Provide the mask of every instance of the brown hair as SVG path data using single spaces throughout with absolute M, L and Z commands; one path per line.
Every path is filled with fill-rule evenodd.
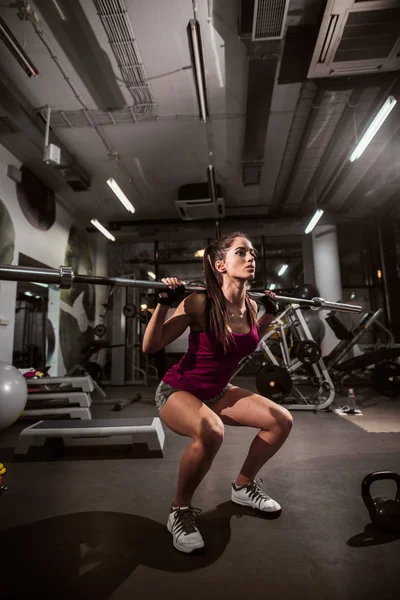
M 223 279 L 222 274 L 215 269 L 215 261 L 224 259 L 235 238 L 240 237 L 248 239 L 247 235 L 241 232 L 234 232 L 221 238 L 207 246 L 204 253 L 203 262 L 205 281 L 207 290 L 206 317 L 207 329 L 213 332 L 217 339 L 221 341 L 226 354 L 230 343 L 234 342 L 234 338 L 229 328 L 228 314 L 224 296 L 222 290 L 222 285 Z M 245 301 L 249 324 L 252 328 L 256 322 L 257 311 L 253 306 L 247 293 L 246 292 Z

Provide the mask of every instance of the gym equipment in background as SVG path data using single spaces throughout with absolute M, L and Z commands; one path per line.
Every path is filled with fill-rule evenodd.
M 21 431 L 15 451 L 15 455 L 25 455 L 31 446 L 44 446 L 47 440 L 57 441 L 58 447 L 73 446 L 119 445 L 123 444 L 146 443 L 150 451 L 163 451 L 165 436 L 161 421 L 158 417 L 145 417 L 147 418 L 97 419 L 77 421 L 60 420 L 48 421 L 40 421 Z
M 236 376 L 247 363 L 260 351 L 264 354 L 264 362 L 256 376 L 256 383 L 259 393 L 278 403 L 283 404 L 290 410 L 326 410 L 333 401 L 335 396 L 335 389 L 321 355 L 320 347 L 313 338 L 310 329 L 299 305 L 291 304 L 275 318 L 266 334 L 260 341 L 254 354 L 242 360 L 232 378 Z M 316 314 L 314 318 L 319 319 Z
M 325 319 L 340 341 L 334 349 L 323 359 L 334 381 L 339 383 L 342 394 L 350 383 L 371 384 L 378 393 L 390 397 L 400 396 L 400 364 L 396 361 L 400 356 L 400 347 L 395 345 L 393 334 L 378 320 L 383 312 L 382 307 L 374 312 L 366 312 L 352 330 L 348 329 L 334 313 L 330 312 Z M 353 348 L 372 327 L 376 328 L 379 333 L 383 332 L 387 339 L 386 343 L 371 349 L 358 356 L 344 360 Z
M 11 424 L 15 422 L 24 410 L 27 400 L 28 393 L 26 380 L 16 367 L 0 360 L 0 431 L 7 429 Z
M 386 533 L 400 533 L 400 474 L 389 471 L 371 472 L 363 478 L 361 489 L 362 497 L 369 514 L 374 527 Z M 381 480 L 393 480 L 397 486 L 397 491 L 394 499 L 380 498 L 372 498 L 370 491 L 372 483 Z
M 73 377 L 43 377 L 33 380 L 29 380 L 33 383 L 28 384 L 28 398 L 25 409 L 22 413 L 20 417 L 38 417 L 42 418 L 45 416 L 54 418 L 63 415 L 69 415 L 70 418 L 83 419 L 91 419 L 91 413 L 90 409 L 92 402 L 90 393 L 94 390 L 94 380 L 87 374 L 83 376 Z

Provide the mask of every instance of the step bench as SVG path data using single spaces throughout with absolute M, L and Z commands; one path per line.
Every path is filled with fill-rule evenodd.
M 35 417 L 37 418 L 47 416 L 52 416 L 53 418 L 59 415 L 68 415 L 72 419 L 91 420 L 91 413 L 90 408 L 86 408 L 70 406 L 46 406 L 48 407 L 36 408 L 25 408 L 23 412 L 21 413 L 21 417 Z M 50 419 L 45 422 L 49 423 Z
M 68 386 L 72 388 L 76 388 L 81 390 L 84 392 L 92 392 L 94 389 L 94 382 L 92 378 L 88 374 L 87 376 L 65 377 L 46 377 L 34 379 L 26 379 L 28 387 L 56 386 L 61 391 L 63 391 L 63 388 L 58 386 Z
M 161 421 L 158 417 L 150 417 L 146 418 L 104 419 L 96 419 L 76 421 L 64 420 L 52 420 L 40 421 L 28 427 L 21 431 L 14 454 L 18 455 L 26 454 L 31 446 L 43 446 L 48 438 L 61 438 L 65 446 L 100 445 L 111 445 L 131 443 L 147 443 L 149 450 L 163 450 L 165 435 Z
M 58 391 L 53 391 L 29 393 L 28 394 L 27 402 L 30 403 L 41 403 L 45 404 L 47 402 L 63 400 L 65 404 L 68 403 L 77 404 L 82 407 L 89 407 L 91 404 L 91 397 L 88 393 L 71 391 L 65 391 L 62 390 Z

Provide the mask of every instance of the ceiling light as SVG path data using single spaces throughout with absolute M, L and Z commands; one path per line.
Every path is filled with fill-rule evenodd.
M 92 219 L 91 222 L 102 234 L 110 240 L 113 241 L 115 241 L 115 237 L 102 225 L 101 225 L 97 219 Z
M 201 249 L 197 251 L 196 251 L 194 255 L 195 257 L 202 258 L 204 255 L 205 249 Z
M 190 38 L 192 51 L 196 84 L 199 105 L 200 117 L 206 123 L 208 114 L 207 105 L 205 86 L 205 76 L 203 59 L 201 51 L 201 45 L 200 28 L 197 19 L 191 19 L 189 23 Z
M 322 216 L 324 211 L 321 209 L 317 209 L 307 226 L 305 230 L 305 234 L 307 234 L 311 232 L 314 228 Z
M 29 282 L 35 285 L 37 285 L 43 287 L 48 288 L 48 284 L 36 282 Z
M 352 162 L 359 158 L 362 154 L 384 122 L 398 101 L 393 96 L 389 96 L 375 117 L 352 153 L 349 160 Z
M 38 71 L 29 58 L 2 18 L 0 16 L 0 38 L 4 43 L 10 52 L 18 62 L 23 69 L 29 77 L 37 77 L 39 73 Z
M 284 266 L 283 264 L 278 272 L 278 276 L 282 276 L 286 271 L 288 269 L 288 265 L 286 264 L 284 264 Z
M 275 283 L 272 283 L 271 285 L 270 283 L 269 290 L 274 290 L 276 288 L 276 284 Z
M 57 1 L 58 0 L 52 0 L 53 4 L 57 11 L 60 17 L 64 22 L 65 20 L 66 22 L 67 18 L 63 12 L 61 7 Z
M 149 307 L 148 306 L 147 304 L 141 304 L 141 310 L 145 310 Z
M 148 274 L 148 276 L 154 280 L 156 279 L 156 275 L 153 272 L 149 271 Z
M 135 209 L 129 200 L 121 189 L 117 183 L 113 178 L 108 178 L 107 183 L 114 193 L 118 198 L 120 201 L 128 211 L 134 213 Z

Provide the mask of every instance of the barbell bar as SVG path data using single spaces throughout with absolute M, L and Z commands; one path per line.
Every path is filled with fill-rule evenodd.
M 10 265 L 0 265 L 0 280 L 9 281 L 22 281 L 44 283 L 56 285 L 61 289 L 69 289 L 75 284 L 85 284 L 130 287 L 149 289 L 166 290 L 167 286 L 163 283 L 154 281 L 130 279 L 115 277 L 97 276 L 82 274 L 75 274 L 70 266 L 60 266 L 58 269 L 38 268 Z M 327 301 L 322 298 L 305 299 L 276 295 L 277 302 L 287 304 L 296 304 L 300 306 L 307 307 L 317 311 L 322 309 L 355 313 L 359 313 L 363 310 L 361 306 L 336 302 Z M 204 292 L 206 288 L 199 286 L 185 286 L 185 291 L 190 293 L 197 292 Z M 249 295 L 257 301 L 263 297 L 265 293 L 249 291 Z

